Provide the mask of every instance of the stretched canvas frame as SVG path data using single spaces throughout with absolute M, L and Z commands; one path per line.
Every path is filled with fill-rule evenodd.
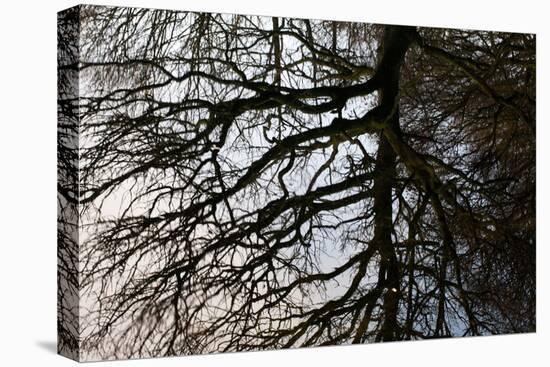
M 58 13 L 58 352 L 79 361 L 167 356 L 527 332 L 535 332 L 535 101 L 535 35 L 527 34 L 162 10 L 82 5 Z

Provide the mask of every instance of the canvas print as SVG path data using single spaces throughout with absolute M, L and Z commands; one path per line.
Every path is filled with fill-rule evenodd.
M 58 13 L 58 353 L 80 361 L 189 355 L 535 332 L 535 245 L 536 39 L 534 34 L 360 23 L 278 17 L 82 5 Z

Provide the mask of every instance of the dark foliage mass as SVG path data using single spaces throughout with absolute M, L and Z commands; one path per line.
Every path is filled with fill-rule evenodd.
M 77 56 L 60 58 L 60 90 L 67 90 L 62 75 L 77 78 L 78 96 L 60 93 L 60 172 L 76 171 L 78 175 L 60 180 L 59 201 L 78 213 L 78 248 L 60 232 L 60 253 L 78 254 L 80 262 L 59 267 L 62 281 L 78 267 L 82 274 L 59 290 L 81 290 L 77 329 L 60 334 L 66 348 L 80 347 L 85 358 L 143 357 L 401 340 L 535 331 L 535 35 L 465 30 L 437 29 L 267 17 L 84 6 L 73 16 L 60 18 L 60 50 L 75 39 L 70 24 L 78 29 Z

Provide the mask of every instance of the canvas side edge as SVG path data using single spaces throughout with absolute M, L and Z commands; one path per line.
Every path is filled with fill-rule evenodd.
M 80 298 L 79 239 L 80 225 L 79 190 L 79 70 L 78 65 L 80 53 L 80 5 L 62 11 L 57 14 L 57 52 L 58 58 L 57 71 L 58 89 L 57 102 L 58 110 L 57 133 L 58 217 L 58 235 L 57 252 L 58 264 L 57 287 L 57 350 L 58 354 L 77 361 L 81 360 L 80 315 Z

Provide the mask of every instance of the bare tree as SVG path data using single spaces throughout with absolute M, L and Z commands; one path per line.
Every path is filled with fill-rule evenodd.
M 79 345 L 85 359 L 158 356 L 341 344 L 535 331 L 535 35 L 440 29 L 142 9 L 83 6 L 79 8 L 79 63 L 70 60 L 60 67 L 77 70 L 80 84 L 76 121 L 78 136 L 78 193 L 65 200 L 74 201 L 79 215 L 80 290 Z M 69 98 L 60 98 L 60 115 L 72 118 L 75 110 L 63 108 Z

